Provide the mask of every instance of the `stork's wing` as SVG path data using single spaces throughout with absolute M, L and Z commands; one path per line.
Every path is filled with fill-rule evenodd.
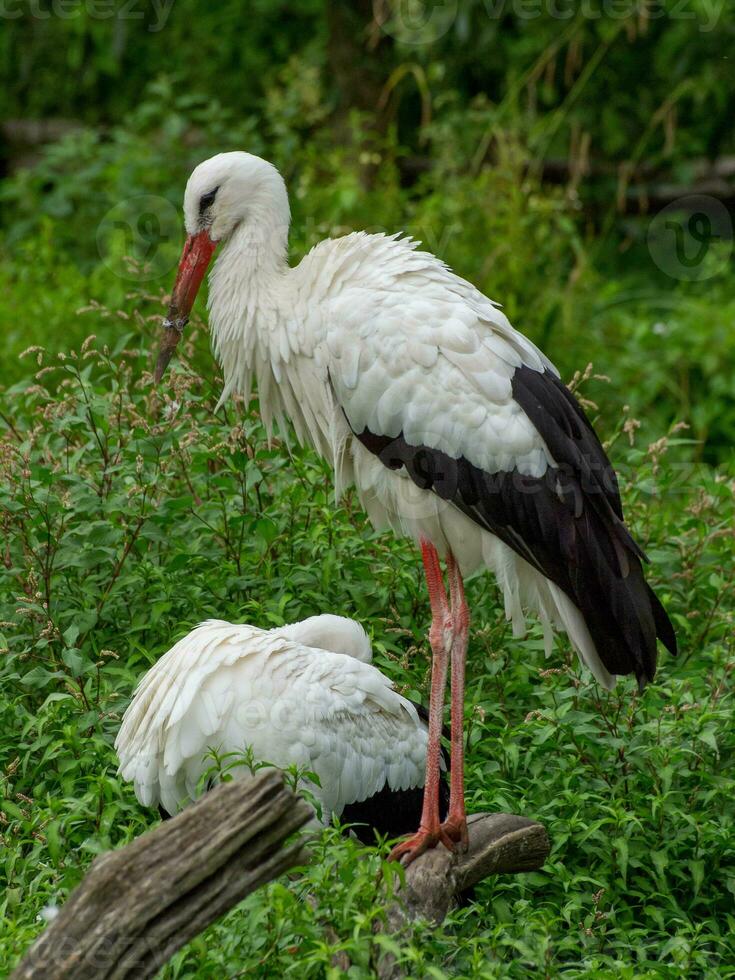
M 201 624 L 175 644 L 143 677 L 124 716 L 115 744 L 120 762 L 119 771 L 123 778 L 133 782 L 138 799 L 145 807 L 161 804 L 172 814 L 196 795 L 198 779 L 213 761 L 204 759 L 210 748 L 220 749 L 234 705 L 234 691 L 226 685 L 248 649 L 255 656 L 268 653 L 268 633 L 255 627 L 234 625 L 223 621 L 209 621 Z
M 173 647 L 144 677 L 124 718 L 116 743 L 122 777 L 134 781 L 136 794 L 144 805 L 155 806 L 159 801 L 172 813 L 195 796 L 201 776 L 211 764 L 208 752 L 237 753 L 251 747 L 255 758 L 285 768 L 294 765 L 316 773 L 322 786 L 313 789 L 327 816 L 388 786 L 398 790 L 422 784 L 427 732 L 410 702 L 400 696 L 377 668 L 348 656 L 302 646 L 270 632 L 214 621 L 202 624 Z
M 624 525 L 615 474 L 581 407 L 559 379 L 554 368 L 485 298 L 443 269 L 438 284 L 436 268 L 425 289 L 426 301 L 411 303 L 416 278 L 402 297 L 400 287 L 362 322 L 356 296 L 342 296 L 328 339 L 329 375 L 336 398 L 353 433 L 386 467 L 406 475 L 418 486 L 438 494 L 506 544 L 567 595 L 582 614 L 604 666 L 612 674 L 635 673 L 642 682 L 654 676 L 657 633 L 673 652 L 676 647 L 669 619 L 643 579 L 641 552 Z
M 375 667 L 345 655 L 319 650 L 316 657 L 307 652 L 302 663 L 293 665 L 299 676 L 291 687 L 293 710 L 292 723 L 299 732 L 306 733 L 309 750 L 309 765 L 320 777 L 321 787 L 317 795 L 326 811 L 340 814 L 346 804 L 362 801 L 380 792 L 384 787 L 397 791 L 423 786 L 428 732 L 413 704 L 395 691 L 391 681 Z

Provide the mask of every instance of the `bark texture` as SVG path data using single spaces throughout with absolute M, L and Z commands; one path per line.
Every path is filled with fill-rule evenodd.
M 301 840 L 286 844 L 287 838 L 313 817 L 309 806 L 284 785 L 282 775 L 274 770 L 263 770 L 250 779 L 221 784 L 184 811 L 120 849 L 97 857 L 82 881 L 12 974 L 11 980 L 139 980 L 153 976 L 174 953 L 249 894 L 309 857 Z
M 419 857 L 406 869 L 405 884 L 388 908 L 385 920 L 378 930 L 404 941 L 410 937 L 412 921 L 421 918 L 440 924 L 461 895 L 480 881 L 492 875 L 532 871 L 542 867 L 550 851 L 549 838 L 542 824 L 517 815 L 501 813 L 482 813 L 468 816 L 469 846 L 466 854 L 452 854 L 441 845 Z M 374 965 L 377 976 L 382 980 L 397 980 L 405 975 L 392 953 L 383 953 Z

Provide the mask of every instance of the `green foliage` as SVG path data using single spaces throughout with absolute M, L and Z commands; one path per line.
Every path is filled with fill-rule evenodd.
M 315 21 L 323 5 L 314 0 L 300 0 L 299 4 L 253 0 L 246 6 L 235 0 L 220 0 L 215 7 L 200 0 L 161 0 L 157 4 L 115 0 L 112 4 L 88 2 L 54 4 L 37 0 L 27 4 L 8 4 L 0 40 L 2 59 L 0 117 L 61 115 L 94 123 L 114 121 L 141 97 L 153 71 L 176 73 L 181 92 L 205 92 L 208 97 L 221 97 L 241 111 L 253 110 L 277 64 L 314 35 Z
M 37 379 L 6 391 L 0 404 L 0 515 L 5 539 L 0 564 L 0 774 L 2 973 L 36 934 L 43 908 L 59 903 L 80 878 L 94 853 L 125 843 L 154 822 L 117 778 L 112 741 L 137 677 L 192 625 L 210 615 L 271 625 L 328 609 L 348 611 L 372 630 L 377 662 L 413 697 L 426 695 L 425 599 L 416 556 L 408 543 L 372 533 L 351 494 L 335 506 L 329 472 L 311 453 L 266 444 L 254 403 L 213 414 L 220 380 L 187 367 L 171 374 L 171 392 L 156 394 L 150 387 L 147 322 L 158 304 L 138 294 L 124 308 L 128 333 L 110 350 L 89 339 L 80 350 L 55 358 L 37 349 Z M 627 682 L 614 694 L 603 693 L 580 671 L 562 640 L 546 665 L 537 626 L 523 640 L 511 640 L 492 582 L 484 575 L 468 583 L 474 622 L 468 688 L 468 788 L 471 808 L 530 813 L 547 823 L 554 849 L 543 872 L 483 883 L 471 905 L 452 914 L 441 929 L 418 928 L 411 941 L 375 940 L 371 925 L 383 907 L 374 888 L 381 857 L 327 831 L 303 874 L 258 892 L 175 958 L 162 976 L 337 976 L 330 959 L 338 949 L 350 956 L 353 976 L 368 976 L 377 943 L 390 943 L 414 975 L 488 977 L 552 974 L 609 976 L 712 975 L 733 957 L 735 850 L 730 776 L 735 756 L 730 679 L 735 663 L 732 604 L 734 489 L 733 479 L 692 462 L 690 442 L 675 431 L 646 450 L 637 445 L 635 424 L 625 415 L 611 437 L 630 520 L 652 557 L 652 579 L 675 621 L 682 649 L 679 661 L 664 658 L 657 682 L 639 697 Z M 204 338 L 196 323 L 185 354 L 196 361 Z M 83 314 L 88 329 L 104 328 L 107 310 Z M 228 779 L 232 759 L 215 762 Z
M 733 71 L 728 61 L 735 29 L 729 5 L 709 0 L 631 0 L 545 3 L 472 0 L 434 4 L 411 0 L 387 0 L 379 5 L 351 0 L 339 5 L 350 9 L 349 32 L 355 39 L 345 54 L 328 4 L 317 0 L 253 0 L 248 4 L 223 0 L 215 6 L 200 0 L 162 0 L 158 3 L 71 1 L 63 5 L 36 0 L 32 3 L 9 3 L 0 38 L 0 118 L 57 116 L 80 119 L 90 125 L 114 125 L 141 97 L 157 72 L 171 76 L 182 96 L 201 92 L 210 103 L 223 103 L 240 116 L 255 114 L 267 120 L 267 92 L 291 58 L 326 69 L 326 90 L 331 106 L 344 97 L 338 66 L 355 55 L 366 37 L 376 52 L 379 82 L 386 82 L 397 65 L 417 65 L 424 73 L 430 98 L 437 101 L 456 93 L 464 104 L 483 93 L 502 109 L 499 124 L 523 127 L 534 134 L 534 155 L 567 154 L 576 134 L 587 131 L 597 152 L 609 159 L 630 159 L 631 147 L 639 146 L 657 159 L 671 159 L 673 141 L 677 158 L 732 151 L 729 96 Z M 420 99 L 410 88 L 413 75 L 404 75 L 395 94 L 406 103 L 399 115 L 402 140 L 413 145 L 420 132 Z

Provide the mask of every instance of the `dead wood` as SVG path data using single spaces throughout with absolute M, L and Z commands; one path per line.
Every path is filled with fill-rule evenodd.
M 550 851 L 550 843 L 544 825 L 523 817 L 501 813 L 472 814 L 468 819 L 469 847 L 466 854 L 453 854 L 441 845 L 419 857 L 405 871 L 405 884 L 389 904 L 384 922 L 379 924 L 379 931 L 404 941 L 410 937 L 413 922 L 419 918 L 440 924 L 461 895 L 484 879 L 492 875 L 527 872 L 541 868 Z M 396 980 L 404 975 L 392 954 L 382 953 L 375 964 L 376 973 L 380 980 Z
M 287 839 L 313 816 L 311 808 L 284 785 L 282 774 L 271 769 L 259 772 L 251 779 L 221 784 L 184 811 L 120 849 L 97 857 L 83 880 L 13 972 L 11 980 L 139 980 L 153 976 L 174 953 L 250 893 L 308 858 L 302 840 L 287 843 Z

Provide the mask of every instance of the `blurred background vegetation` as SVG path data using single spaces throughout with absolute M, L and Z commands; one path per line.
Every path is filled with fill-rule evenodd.
M 468 783 L 474 809 L 510 809 L 545 820 L 555 847 L 545 872 L 481 886 L 477 903 L 397 951 L 415 976 L 735 977 L 735 819 L 732 800 L 735 727 L 732 723 L 735 385 L 735 281 L 732 224 L 735 201 L 735 13 L 725 0 L 225 0 L 124 0 L 7 0 L 0 15 L 0 692 L 0 975 L 41 927 L 41 912 L 66 896 L 94 854 L 139 834 L 153 820 L 117 780 L 112 740 L 136 677 L 191 625 L 208 615 L 271 624 L 330 608 L 356 615 L 374 631 L 378 662 L 416 698 L 426 695 L 425 600 L 412 546 L 371 532 L 351 496 L 335 508 L 327 471 L 311 454 L 266 448 L 254 405 L 213 412 L 220 384 L 203 321 L 195 315 L 183 365 L 158 403 L 151 395 L 147 370 L 183 238 L 180 203 L 191 167 L 214 152 L 242 148 L 266 156 L 281 168 L 291 192 L 293 262 L 321 238 L 360 229 L 410 232 L 503 306 L 515 324 L 544 348 L 568 380 L 583 370 L 581 394 L 620 472 L 628 517 L 652 558 L 651 578 L 675 621 L 683 653 L 640 699 L 625 686 L 608 697 L 579 672 L 564 640 L 559 640 L 552 671 L 542 669 L 540 633 L 512 641 L 489 578 L 470 583 L 475 619 L 469 698 Z M 333 921 L 359 976 L 368 976 L 376 859 L 330 840 L 299 886 L 275 885 L 177 957 L 167 976 L 335 976 L 320 919 Z

